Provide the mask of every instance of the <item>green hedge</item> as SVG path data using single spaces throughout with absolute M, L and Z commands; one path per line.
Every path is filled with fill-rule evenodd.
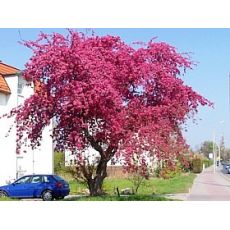
M 195 173 L 201 173 L 203 169 L 203 163 L 205 166 L 205 168 L 210 167 L 212 164 L 213 166 L 213 161 L 209 159 L 194 158 L 192 161 L 192 172 Z
M 192 161 L 192 169 L 193 173 L 201 173 L 203 169 L 203 160 L 199 158 L 194 158 Z
M 212 165 L 213 163 L 213 161 L 208 159 L 204 159 L 203 162 L 205 164 L 205 168 L 206 168 Z

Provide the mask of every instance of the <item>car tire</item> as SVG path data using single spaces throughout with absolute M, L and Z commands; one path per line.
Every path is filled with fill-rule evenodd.
M 52 192 L 53 191 L 47 190 L 42 193 L 42 197 L 43 201 L 52 201 L 54 198 Z
M 3 191 L 0 191 L 0 197 L 8 197 L 7 193 Z

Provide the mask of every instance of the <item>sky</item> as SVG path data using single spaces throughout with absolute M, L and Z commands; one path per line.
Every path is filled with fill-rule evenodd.
M 146 29 L 143 28 L 139 29 L 93 29 L 96 34 L 101 36 L 107 34 L 119 36 L 128 44 L 138 41 L 148 42 L 151 38 L 156 37 L 156 41 L 163 41 L 177 48 L 177 51 L 181 53 L 185 52 L 189 52 L 191 57 L 197 64 L 183 76 L 184 83 L 189 85 L 197 92 L 209 100 L 214 103 L 214 108 L 206 107 L 199 107 L 199 111 L 196 115 L 196 124 L 191 121 L 187 121 L 187 132 L 184 132 L 184 137 L 193 150 L 197 150 L 205 140 L 211 140 L 215 137 L 216 142 L 219 143 L 221 136 L 224 136 L 226 146 L 230 148 L 230 123 L 229 90 L 230 56 L 230 29 L 172 29 Z M 0 60 L 6 63 L 22 69 L 32 54 L 31 51 L 19 43 L 20 40 L 35 40 L 40 31 L 48 33 L 57 32 L 66 34 L 68 30 L 56 28 L 54 29 L 0 29 Z M 89 29 L 80 29 L 81 32 L 90 33 Z

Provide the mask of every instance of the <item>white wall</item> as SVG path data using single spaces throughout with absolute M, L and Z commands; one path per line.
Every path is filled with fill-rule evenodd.
M 93 164 L 93 161 L 94 163 L 97 157 L 100 158 L 100 156 L 99 152 L 94 149 L 91 147 L 88 148 L 88 149 L 81 153 L 81 154 L 89 159 L 89 163 L 92 164 Z M 71 152 L 67 150 L 66 152 L 65 150 L 65 166 L 70 166 L 72 162 L 73 165 L 74 163 L 74 159 L 75 161 L 76 156 L 71 153 Z M 118 160 L 115 164 L 115 166 L 120 166 L 122 165 Z M 111 160 L 110 160 L 107 165 L 110 166 L 114 166 L 111 164 Z
M 5 184 L 6 181 L 11 179 L 15 179 L 16 177 L 16 160 L 15 156 L 16 142 L 15 143 L 16 135 L 15 129 L 13 126 L 13 119 L 7 119 L 5 118 L 0 120 L 0 184 Z M 17 90 L 17 77 L 10 77 L 6 80 L 12 92 L 12 94 L 10 95 L 0 94 L 0 101 L 3 103 L 0 103 L 0 115 L 7 113 L 9 110 L 17 105 L 17 95 L 15 95 L 15 91 Z M 12 127 L 12 131 L 8 134 L 9 128 Z
M 94 149 L 91 147 L 90 147 L 83 153 L 82 154 L 89 159 L 89 163 L 91 164 L 95 161 L 96 157 L 99 157 L 100 159 L 100 155 L 99 152 Z M 69 151 L 65 151 L 65 165 L 68 166 L 72 164 L 70 163 L 74 164 L 74 159 L 75 161 L 76 156 Z
M 52 144 L 52 140 L 50 136 L 51 132 L 51 124 L 50 126 L 45 128 L 43 135 L 43 139 L 39 148 L 35 150 L 33 150 L 28 147 L 22 149 L 27 151 L 24 154 L 23 152 L 19 155 L 23 157 L 23 160 L 19 159 L 18 163 L 18 167 L 22 167 L 21 168 L 24 172 L 25 170 L 24 174 L 52 174 L 53 172 L 53 156 L 52 151 L 53 153 Z
M 7 102 L 7 96 L 4 94 L 0 92 L 0 111 L 3 109 Z
M 52 139 L 50 136 L 52 132 L 52 124 L 49 125 L 51 126 L 45 127 L 43 135 L 43 139 L 39 148 L 35 150 L 31 150 L 30 148 L 26 148 L 26 152 L 25 154 L 21 153 L 21 156 L 23 156 L 23 162 L 20 158 L 19 160 L 19 167 L 21 166 L 22 170 L 26 170 L 25 174 L 41 173 L 48 174 L 53 173 L 53 150 Z M 19 78 L 19 83 L 21 83 L 25 85 L 22 90 L 21 94 L 18 97 L 18 104 L 20 104 L 28 97 L 34 92 L 32 87 L 30 86 L 26 86 L 26 81 L 21 78 Z
M 51 125 L 44 130 L 43 139 L 40 148 L 34 151 L 27 147 L 27 153 L 22 153 L 19 155 L 16 154 L 16 135 L 15 126 L 12 119 L 2 118 L 4 119 L 0 119 L 0 185 L 5 184 L 6 181 L 10 179 L 14 179 L 17 177 L 17 173 L 21 176 L 26 174 L 39 173 L 53 173 L 53 151 L 52 140 L 50 136 L 51 132 Z M 0 115 L 10 111 L 13 108 L 22 103 L 28 97 L 33 94 L 33 90 L 31 87 L 27 86 L 24 87 L 20 95 L 18 95 L 18 83 L 27 83 L 17 76 L 11 76 L 5 78 L 11 90 L 11 94 L 6 96 L 0 92 Z M 7 132 L 13 124 L 13 128 L 7 137 L 6 136 Z

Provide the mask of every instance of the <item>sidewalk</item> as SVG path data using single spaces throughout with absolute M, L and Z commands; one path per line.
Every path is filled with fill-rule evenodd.
M 194 183 L 189 194 L 188 193 L 187 200 L 190 201 L 230 201 L 230 176 L 228 179 L 228 175 L 226 175 L 221 172 L 222 168 L 222 166 L 218 167 L 215 173 L 213 171 L 213 166 L 206 169 L 201 173 L 197 175 L 197 178 L 195 178 Z

